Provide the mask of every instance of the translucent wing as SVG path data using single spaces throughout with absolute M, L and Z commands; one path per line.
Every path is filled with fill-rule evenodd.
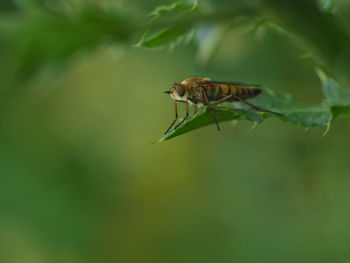
M 217 81 L 213 81 L 209 80 L 211 81 L 206 81 L 200 82 L 204 84 L 209 84 L 210 86 L 210 84 L 214 85 L 217 84 L 221 84 L 237 86 L 245 87 L 250 88 L 257 88 L 261 87 L 261 85 L 255 84 L 250 84 L 239 82 L 229 82 Z

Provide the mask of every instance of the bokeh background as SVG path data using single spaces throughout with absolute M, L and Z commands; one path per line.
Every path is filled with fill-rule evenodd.
M 53 10 L 64 10 L 64 4 L 55 1 L 1 1 L 0 45 L 1 62 L 0 129 L 0 263 L 79 262 L 271 262 L 350 262 L 350 162 L 349 120 L 337 119 L 326 136 L 322 137 L 325 128 L 305 129 L 285 124 L 273 118 L 251 130 L 251 122 L 222 123 L 222 131 L 218 133 L 214 126 L 209 126 L 162 143 L 155 143 L 173 119 L 172 99 L 162 93 L 174 82 L 196 74 L 219 80 L 259 83 L 280 94 L 289 94 L 305 103 L 319 103 L 322 99 L 320 84 L 313 61 L 303 55 L 305 51 L 284 35 L 269 29 L 261 39 L 249 33 L 237 36 L 235 30 L 228 31 L 209 64 L 205 67 L 198 64 L 196 40 L 170 49 L 153 51 L 132 47 L 138 41 L 132 37 L 127 44 L 116 41 L 99 42 L 88 49 L 80 49 L 80 43 L 71 51 L 53 55 L 41 51 L 48 45 L 59 49 L 75 37 L 75 33 L 65 34 L 49 43 L 45 37 L 28 48 L 32 35 L 46 35 L 55 23 L 34 25 L 36 19 Z M 160 4 L 169 4 L 173 1 L 156 1 L 98 1 L 103 8 L 113 7 L 136 17 L 145 16 Z M 343 18 L 350 14 L 346 1 L 339 1 Z M 37 7 L 44 2 L 49 8 L 37 14 Z

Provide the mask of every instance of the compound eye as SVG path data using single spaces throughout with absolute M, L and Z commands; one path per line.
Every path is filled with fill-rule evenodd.
M 184 96 L 185 92 L 184 88 L 181 86 L 177 86 L 177 90 L 176 88 L 178 94 L 180 97 Z

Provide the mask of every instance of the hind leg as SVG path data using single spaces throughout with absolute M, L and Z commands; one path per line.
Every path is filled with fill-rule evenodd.
M 210 105 L 215 106 L 224 102 L 232 98 L 233 96 L 234 95 L 230 95 L 226 96 L 222 98 L 215 102 L 216 103 L 214 103 Z
M 263 109 L 255 106 L 248 102 L 242 98 L 237 96 L 233 96 L 233 97 L 249 106 L 257 111 L 271 113 L 275 114 L 279 116 L 284 117 L 284 115 L 279 113 Z

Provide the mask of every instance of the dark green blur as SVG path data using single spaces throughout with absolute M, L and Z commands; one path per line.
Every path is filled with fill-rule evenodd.
M 172 100 L 163 93 L 175 82 L 190 76 L 200 75 L 223 81 L 237 81 L 260 84 L 279 94 L 290 95 L 307 104 L 322 102 L 321 83 L 315 71 L 316 61 L 305 55 L 308 51 L 285 34 L 269 28 L 257 37 L 256 31 L 243 34 L 232 23 L 206 66 L 200 63 L 196 41 L 154 51 L 134 47 L 140 37 L 149 12 L 161 4 L 171 4 L 173 1 L 112 1 L 53 1 L 7 0 L 0 3 L 0 263 L 86 263 L 91 262 L 146 263 L 199 263 L 346 262 L 350 261 L 350 152 L 350 119 L 340 117 L 332 125 L 326 136 L 322 138 L 325 128 L 308 129 L 284 124 L 273 118 L 250 130 L 252 124 L 246 121 L 221 123 L 221 133 L 212 125 L 183 135 L 163 143 L 156 143 L 174 118 Z M 348 45 L 339 55 L 337 49 L 345 43 L 334 44 L 339 33 L 339 42 L 345 41 L 350 29 L 350 4 L 345 0 L 337 0 L 322 25 L 334 16 L 342 28 L 331 34 L 332 42 L 320 44 L 320 50 L 325 49 L 324 65 L 347 86 L 349 61 L 344 59 L 350 54 Z M 294 30 L 299 27 L 293 10 L 279 6 L 271 7 L 275 1 L 250 1 L 249 5 L 259 13 L 283 11 L 281 15 Z M 229 0 L 198 2 L 208 9 L 234 5 Z M 311 27 L 326 35 L 328 31 L 316 23 L 303 28 L 301 36 Z M 314 33 L 309 39 L 311 44 L 322 35 Z M 335 62 L 331 58 L 336 54 L 340 56 Z

